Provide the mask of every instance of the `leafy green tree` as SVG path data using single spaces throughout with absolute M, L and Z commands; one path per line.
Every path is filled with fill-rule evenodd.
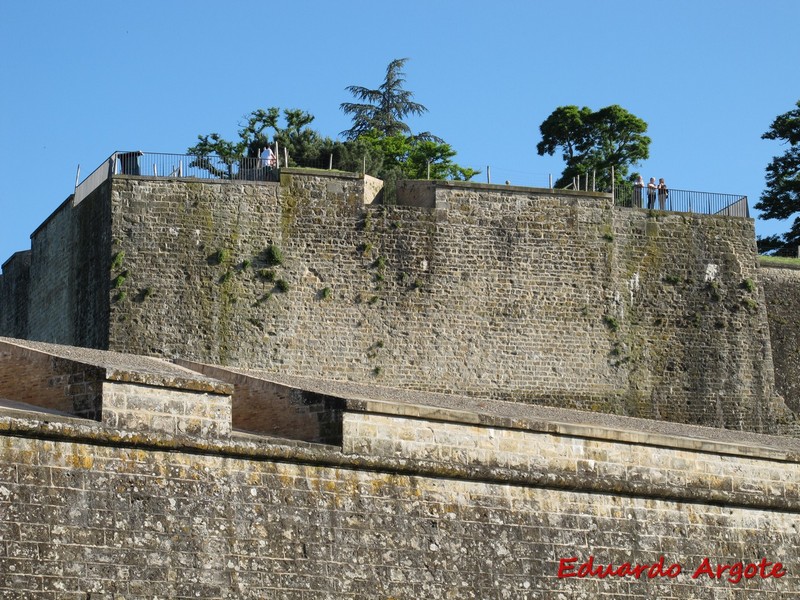
M 767 132 L 762 135 L 762 139 L 779 140 L 790 145 L 781 156 L 775 156 L 766 168 L 766 187 L 755 207 L 762 212 L 760 219 L 788 219 L 800 211 L 800 100 L 796 108 L 776 117 Z M 759 251 L 763 252 L 774 251 L 779 254 L 796 256 L 800 240 L 800 215 L 794 221 L 789 231 L 779 236 L 772 236 L 759 240 Z
M 376 89 L 353 85 L 346 88 L 359 102 L 346 102 L 341 104 L 341 109 L 347 114 L 352 115 L 353 127 L 341 133 L 347 140 L 353 140 L 372 131 L 377 131 L 386 136 L 392 136 L 400 134 L 411 135 L 411 128 L 402 120 L 411 115 L 420 115 L 428 111 L 422 104 L 412 101 L 413 93 L 404 89 L 405 75 L 403 68 L 408 58 L 396 59 L 388 64 L 383 83 Z
M 261 150 L 277 140 L 280 149 L 285 147 L 292 163 L 302 165 L 313 164 L 332 152 L 337 143 L 308 127 L 314 119 L 313 115 L 298 109 L 284 109 L 283 114 L 285 125 L 281 125 L 280 110 L 275 107 L 267 109 L 258 109 L 247 115 L 238 132 L 239 140 L 235 142 L 224 139 L 217 133 L 198 136 L 198 143 L 186 151 L 198 159 L 194 163 L 218 177 L 231 177 L 234 165 L 245 157 L 256 158 Z M 219 157 L 225 167 L 224 171 L 218 167 L 208 158 L 213 155 Z
M 609 189 L 611 185 L 611 167 L 614 167 L 616 184 L 622 184 L 629 172 L 630 167 L 649 156 L 650 138 L 645 135 L 647 123 L 618 105 L 611 105 L 595 112 L 588 108 L 571 105 L 556 108 L 540 126 L 542 139 L 537 145 L 538 155 L 553 155 L 560 149 L 565 168 L 555 185 L 560 188 L 567 185 L 576 177 L 594 173 L 598 189 Z
M 383 82 L 376 90 L 358 86 L 350 86 L 346 88 L 359 102 L 341 103 L 341 110 L 352 116 L 353 126 L 340 134 L 347 138 L 341 150 L 342 165 L 351 165 L 356 155 L 360 152 L 362 160 L 370 165 L 365 171 L 384 180 L 390 189 L 396 179 L 454 179 L 467 180 L 480 172 L 469 168 L 462 167 L 451 160 L 457 153 L 440 138 L 428 132 L 414 134 L 404 120 L 408 115 L 420 115 L 428 111 L 426 107 L 412 100 L 414 94 L 404 88 L 405 76 L 403 68 L 408 59 L 394 59 L 388 66 Z
M 372 171 L 366 171 L 383 179 L 390 178 L 393 174 L 396 178 L 415 179 L 443 179 L 468 180 L 479 172 L 459 165 L 452 160 L 456 153 L 449 144 L 442 142 L 420 139 L 415 136 L 396 135 L 385 136 L 376 131 L 372 131 L 351 142 L 346 142 L 345 146 L 358 144 L 362 151 L 371 158 Z

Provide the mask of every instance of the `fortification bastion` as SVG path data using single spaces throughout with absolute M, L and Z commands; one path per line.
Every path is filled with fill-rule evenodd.
M 0 281 L 0 369 L 0 596 L 44 599 L 191 598 L 375 599 L 446 598 L 794 598 L 800 591 L 797 575 L 800 443 L 797 438 L 795 273 L 759 270 L 751 219 L 618 208 L 609 194 L 452 182 L 400 182 L 395 203 L 381 202 L 380 182 L 353 174 L 282 168 L 279 181 L 211 181 L 179 177 L 109 176 L 86 193 L 69 197 L 33 234 L 31 249 L 8 258 Z

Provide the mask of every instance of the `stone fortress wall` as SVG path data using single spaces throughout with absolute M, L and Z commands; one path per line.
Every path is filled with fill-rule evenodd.
M 771 433 L 796 432 L 794 413 L 776 393 L 765 298 L 755 252 L 752 220 L 615 208 L 609 195 L 453 182 L 407 182 L 399 187 L 397 205 L 365 204 L 374 191 L 362 177 L 291 170 L 283 171 L 280 183 L 212 182 L 116 176 L 75 207 L 66 203 L 33 236 L 27 331 L 22 335 L 5 323 L 20 320 L 15 310 L 0 307 L 5 334 L 54 342 L 348 380 Z

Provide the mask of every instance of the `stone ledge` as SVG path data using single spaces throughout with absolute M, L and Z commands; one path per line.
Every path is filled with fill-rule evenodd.
M 763 438 L 760 443 L 737 443 L 713 438 L 716 429 L 693 427 L 695 436 L 679 435 L 675 433 L 660 433 L 632 429 L 607 427 L 589 423 L 574 423 L 543 420 L 532 418 L 494 416 L 489 414 L 429 406 L 360 399 L 348 399 L 346 406 L 348 412 L 359 412 L 403 417 L 407 418 L 547 433 L 573 437 L 694 451 L 708 453 L 800 463 L 800 440 L 795 448 L 787 449 L 776 447 L 786 443 L 787 439 L 774 436 L 746 433 L 747 437 L 752 440 L 754 435 Z M 700 433 L 706 433 L 708 437 L 700 437 Z M 593 413 L 585 413 L 589 418 Z M 705 430 L 698 433 L 697 429 Z
M 528 470 L 498 466 L 448 463 L 400 457 L 346 454 L 334 447 L 288 440 L 266 440 L 256 443 L 250 435 L 212 440 L 195 437 L 120 430 L 59 419 L 50 420 L 17 418 L 0 412 L 0 436 L 6 436 L 78 444 L 132 448 L 156 452 L 174 452 L 239 459 L 373 472 L 412 477 L 421 477 L 557 490 L 566 490 L 577 493 L 596 493 L 677 502 L 689 502 L 745 508 L 783 511 L 800 514 L 800 499 L 790 494 L 764 494 L 760 490 L 716 488 L 710 485 L 685 487 L 675 486 L 669 481 L 650 478 L 632 466 L 626 479 L 611 479 L 596 471 L 559 468 L 555 466 Z
M 105 379 L 112 381 L 138 383 L 152 386 L 213 393 L 227 395 L 232 394 L 233 388 L 230 384 L 211 378 L 161 359 L 86 348 L 0 337 L 0 349 L 22 356 L 57 357 L 78 364 L 104 369 Z

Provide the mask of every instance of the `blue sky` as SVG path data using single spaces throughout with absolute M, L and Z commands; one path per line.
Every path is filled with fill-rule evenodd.
M 745 194 L 754 203 L 764 188 L 764 167 L 784 147 L 760 138 L 776 116 L 793 108 L 800 96 L 799 2 L 795 0 L 525 1 L 407 0 L 403 2 L 290 0 L 282 2 L 146 0 L 130 3 L 4 0 L 0 6 L 0 262 L 30 246 L 29 234 L 73 191 L 77 166 L 85 177 L 115 150 L 181 153 L 201 134 L 216 132 L 234 139 L 241 117 L 259 107 L 301 108 L 317 116 L 312 127 L 332 138 L 351 125 L 338 107 L 350 98 L 344 87 L 353 84 L 376 88 L 392 58 L 408 57 L 406 86 L 430 112 L 411 121 L 413 129 L 432 131 L 455 147 L 458 163 L 492 173 L 492 180 L 545 187 L 550 173 L 556 178 L 564 166 L 558 157 L 538 157 L 539 124 L 558 106 L 572 104 L 596 109 L 617 103 L 649 123 L 650 158 L 637 168 L 646 177 L 664 177 L 671 188 Z M 756 220 L 759 235 L 787 230 L 787 224 Z

